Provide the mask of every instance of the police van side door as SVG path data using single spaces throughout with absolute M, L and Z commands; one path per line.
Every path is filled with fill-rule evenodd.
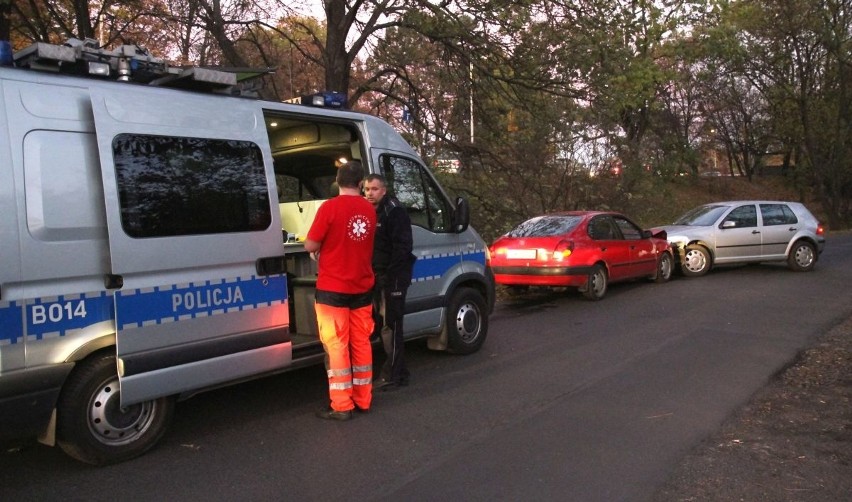
M 110 253 L 111 287 L 115 288 L 117 353 L 122 405 L 210 386 L 285 366 L 291 361 L 285 277 L 281 274 L 265 275 L 258 272 L 257 261 L 281 254 L 280 216 L 273 210 L 269 187 L 274 187 L 271 158 L 262 114 L 253 101 L 137 87 L 104 86 L 90 91 L 105 194 Z

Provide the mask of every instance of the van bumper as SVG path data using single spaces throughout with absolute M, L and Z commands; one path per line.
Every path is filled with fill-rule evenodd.
M 56 404 L 62 385 L 73 367 L 75 363 L 64 363 L 11 372 L 0 376 L 0 440 L 5 441 L 38 435 L 49 422 L 52 411 Z

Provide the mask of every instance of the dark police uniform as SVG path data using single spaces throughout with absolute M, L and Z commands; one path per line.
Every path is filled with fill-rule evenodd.
M 372 264 L 376 279 L 374 293 L 374 318 L 376 322 L 376 332 L 381 336 L 386 357 L 375 387 L 385 387 L 385 391 L 408 385 L 409 373 L 404 358 L 403 329 L 403 321 L 406 293 L 411 282 L 413 266 L 416 259 L 412 252 L 413 243 L 410 219 L 405 209 L 395 197 L 385 194 L 376 208 L 378 222 L 375 237 Z

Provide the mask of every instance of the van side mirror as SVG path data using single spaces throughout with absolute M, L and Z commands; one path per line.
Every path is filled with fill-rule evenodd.
M 467 200 L 459 196 L 456 200 L 456 207 L 453 216 L 453 228 L 455 233 L 462 233 L 468 228 L 470 221 L 470 212 Z

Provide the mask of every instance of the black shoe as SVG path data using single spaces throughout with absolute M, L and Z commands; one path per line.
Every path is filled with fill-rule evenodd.
M 372 384 L 373 388 L 376 389 L 382 389 L 382 388 L 393 384 L 393 382 L 384 378 L 379 378 L 375 380 L 374 380 Z
M 383 392 L 394 392 L 404 387 L 407 387 L 408 383 L 406 382 L 392 382 L 392 381 L 379 388 Z
M 330 408 L 325 408 L 327 409 L 319 410 L 316 414 L 316 416 L 323 419 L 332 420 L 344 421 L 352 419 L 352 411 L 337 411 Z
M 370 410 L 369 408 L 363 408 L 357 406 L 357 404 L 354 410 L 354 411 L 359 414 L 367 414 L 371 411 Z

